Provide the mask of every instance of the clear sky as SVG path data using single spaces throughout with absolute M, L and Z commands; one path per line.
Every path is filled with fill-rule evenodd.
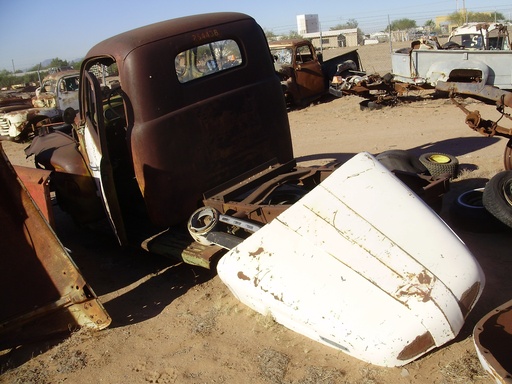
M 0 70 L 25 70 L 45 60 L 56 58 L 71 61 L 82 58 L 93 45 L 109 37 L 128 30 L 159 21 L 200 13 L 227 11 L 243 12 L 255 18 L 262 27 L 279 35 L 297 30 L 296 15 L 305 14 L 318 14 L 322 29 L 327 30 L 331 27 L 354 19 L 365 34 L 384 30 L 388 22 L 404 18 L 416 20 L 418 27 L 437 16 L 450 14 L 465 6 L 469 11 L 476 12 L 499 11 L 511 20 L 512 6 L 511 0 L 448 0 L 442 1 L 364 0 L 272 0 L 136 0 L 66 0 L 0 0 Z

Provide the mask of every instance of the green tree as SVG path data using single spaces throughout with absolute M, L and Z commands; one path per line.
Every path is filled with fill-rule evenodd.
M 391 30 L 392 31 L 402 31 L 411 29 L 417 27 L 416 22 L 417 21 L 405 18 L 401 18 L 403 19 L 396 20 L 392 22 L 391 23 L 388 27 L 387 31 Z
M 288 35 L 282 35 L 281 34 L 280 39 L 293 39 L 302 38 L 302 37 L 297 31 L 291 30 L 290 30 Z
M 333 30 L 353 29 L 357 28 L 357 38 L 358 44 L 362 44 L 364 41 L 364 35 L 363 31 L 359 28 L 358 29 L 358 24 L 357 20 L 353 19 L 349 19 L 346 23 L 336 25 L 330 28 L 331 32 Z
M 62 60 L 57 57 L 57 58 L 52 59 L 52 60 L 48 66 L 50 68 L 60 67 L 69 66 L 69 62 L 65 60 Z
M 268 41 L 273 41 L 277 40 L 277 36 L 274 32 L 270 30 L 264 29 L 264 33 Z
M 336 30 L 349 29 L 353 29 L 358 27 L 358 23 L 357 20 L 353 19 L 349 19 L 346 23 L 336 25 L 330 28 L 330 30 Z
M 491 23 L 495 22 L 506 22 L 506 17 L 502 13 L 498 12 L 466 12 L 460 11 L 462 12 L 455 12 L 449 15 L 449 21 L 454 24 L 461 25 L 467 22 L 487 22 Z
M 436 23 L 431 19 L 429 20 L 427 20 L 424 25 L 425 29 L 426 29 L 430 32 L 434 30 L 436 26 Z

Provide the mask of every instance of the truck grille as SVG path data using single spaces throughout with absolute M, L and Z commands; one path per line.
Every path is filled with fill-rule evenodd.
M 0 118 L 0 136 L 8 136 L 9 134 L 9 127 L 8 122 L 6 118 Z

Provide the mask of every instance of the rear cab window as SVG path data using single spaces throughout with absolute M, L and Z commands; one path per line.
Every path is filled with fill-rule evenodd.
M 205 76 L 209 76 L 217 73 L 237 67 L 243 64 L 243 61 L 239 45 L 232 39 L 219 40 L 205 44 L 199 45 L 181 52 L 175 58 L 175 69 L 176 75 L 180 83 L 186 83 Z

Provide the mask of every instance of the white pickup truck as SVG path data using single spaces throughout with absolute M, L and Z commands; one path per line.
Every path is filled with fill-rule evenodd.
M 512 89 L 512 53 L 507 27 L 500 24 L 492 24 L 475 23 L 460 27 L 453 31 L 447 43 L 442 46 L 435 40 L 423 40 L 415 41 L 411 44 L 411 48 L 398 50 L 392 53 L 392 72 L 395 81 L 427 87 L 435 87 L 438 81 L 466 83 L 475 83 L 494 86 L 501 89 Z
M 0 138 L 10 140 L 24 141 L 33 133 L 39 123 L 43 121 L 46 123 L 53 123 L 62 122 L 64 111 L 71 108 L 76 112 L 78 108 L 79 71 L 73 70 L 68 70 L 64 71 L 59 71 L 49 75 L 43 79 L 41 87 L 36 90 L 36 96 L 32 98 L 32 107 L 27 107 L 26 102 L 8 106 L 0 107 Z

